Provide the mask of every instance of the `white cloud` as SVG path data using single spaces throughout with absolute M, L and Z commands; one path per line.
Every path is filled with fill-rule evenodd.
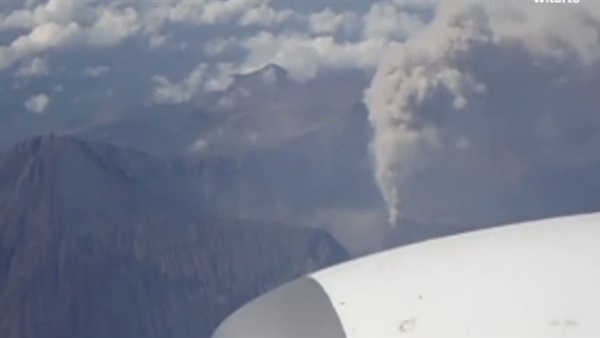
M 220 0 L 218 1 L 181 1 L 171 3 L 156 9 L 153 14 L 154 18 L 159 20 L 158 26 L 163 25 L 168 22 L 183 23 L 198 25 L 206 25 L 225 24 L 233 22 L 242 18 L 245 13 L 251 12 L 254 8 L 258 8 L 258 12 L 251 15 L 246 20 L 250 22 L 255 20 L 251 17 L 255 17 L 258 15 L 268 19 L 274 13 L 269 6 L 262 4 L 266 1 L 260 0 L 248 0 L 244 1 L 228 0 Z
M 25 33 L 18 36 L 10 43 L 0 47 L 0 71 L 24 58 L 49 50 L 73 45 L 97 48 L 106 48 L 114 46 L 135 33 L 140 29 L 139 17 L 136 10 L 130 7 L 122 8 L 112 4 L 95 4 L 91 2 L 83 2 L 52 0 L 44 4 L 40 4 L 32 8 L 27 8 L 14 11 L 7 15 L 0 17 L 0 30 L 15 29 L 25 29 Z
M 582 6 L 573 6 L 567 10 L 558 10 L 545 6 L 531 5 L 519 7 L 521 10 L 504 6 L 486 6 L 488 14 L 489 12 L 490 28 L 496 33 L 495 40 L 499 43 L 517 43 L 523 48 L 534 55 L 540 62 L 545 61 L 560 62 L 573 57 L 586 65 L 596 62 L 600 57 L 599 35 L 596 25 L 600 20 L 600 6 L 593 4 Z M 560 24 L 552 24 L 552 22 L 560 22 Z
M 48 66 L 46 60 L 39 57 L 35 57 L 27 63 L 23 64 L 16 72 L 15 75 L 20 78 L 26 78 L 39 77 L 45 75 L 47 75 L 49 71 Z
M 386 8 L 375 4 L 372 10 L 363 16 L 351 11 L 336 12 L 328 8 L 320 12 L 307 14 L 301 17 L 299 13 L 284 9 L 276 10 L 262 1 L 240 2 L 223 1 L 219 3 L 181 2 L 171 7 L 168 14 L 163 14 L 167 21 L 197 24 L 215 24 L 227 22 L 249 25 L 270 27 L 287 22 L 303 25 L 308 31 L 298 32 L 298 28 L 276 32 L 266 29 L 245 37 L 218 37 L 207 42 L 203 46 L 204 55 L 215 57 L 232 48 L 245 54 L 243 60 L 220 70 L 203 74 L 205 86 L 192 80 L 198 77 L 191 75 L 177 84 L 163 77 L 156 77 L 158 86 L 154 93 L 155 101 L 182 102 L 187 101 L 200 92 L 215 90 L 226 87 L 233 73 L 247 73 L 261 68 L 269 64 L 277 64 L 287 69 L 294 80 L 303 81 L 313 78 L 322 68 L 348 68 L 375 69 L 380 62 L 383 54 L 389 47 L 398 44 L 394 39 L 399 35 L 407 34 L 418 27 L 417 20 L 412 16 L 402 13 L 395 4 L 385 3 L 393 12 L 386 12 Z M 335 35 L 342 32 L 346 38 L 352 34 L 360 39 L 352 41 L 337 40 Z M 396 28 L 393 21 L 399 18 L 405 22 Z M 219 68 L 213 64 L 208 64 L 210 69 Z M 380 26 L 374 26 L 374 21 L 379 21 Z
M 84 75 L 90 77 L 98 77 L 104 75 L 110 71 L 110 67 L 106 66 L 97 66 L 95 67 L 89 67 L 85 69 L 84 70 Z
M 244 11 L 238 23 L 242 26 L 251 26 L 272 27 L 283 23 L 294 18 L 296 16 L 294 11 L 287 9 L 285 9 L 278 11 L 274 9 L 265 3 L 259 5 L 251 8 Z
M 439 2 L 433 21 L 403 44 L 389 49 L 365 97 L 374 131 L 372 146 L 376 169 L 375 177 L 388 205 L 392 224 L 403 214 L 427 219 L 452 218 L 487 223 L 515 217 L 532 217 L 544 212 L 557 212 L 552 203 L 567 203 L 566 197 L 557 192 L 549 194 L 530 185 L 537 180 L 545 180 L 542 171 L 581 170 L 580 182 L 593 182 L 593 174 L 586 167 L 600 161 L 597 149 L 600 143 L 600 115 L 594 112 L 600 101 L 590 88 L 600 84 L 600 5 L 562 7 L 526 5 L 512 6 L 504 4 L 449 3 Z M 562 184 L 563 178 L 551 184 Z
M 16 10 L 7 15 L 0 16 L 0 29 L 4 30 L 9 29 L 33 29 L 37 26 L 50 22 L 62 25 L 66 25 L 72 21 L 72 18 L 76 11 L 81 9 L 83 2 L 51 0 L 45 3 Z
M 232 82 L 232 76 L 236 71 L 233 64 L 229 63 L 219 63 L 210 67 L 207 63 L 201 63 L 186 77 L 179 82 L 171 80 L 163 76 L 154 76 L 153 79 L 156 84 L 153 94 L 153 100 L 158 103 L 162 103 L 179 104 L 190 101 L 199 95 L 211 92 L 220 91 L 226 89 Z
M 111 8 L 107 8 L 103 10 L 95 22 L 85 32 L 85 40 L 88 45 L 96 47 L 110 47 L 117 44 L 136 33 L 141 28 L 137 11 L 130 7 L 121 9 Z
M 144 36 L 152 48 L 162 48 L 173 43 L 181 43 L 172 29 L 175 25 L 181 29 L 181 25 L 232 25 L 242 29 L 250 27 L 259 27 L 266 30 L 251 37 L 246 36 L 223 38 L 218 34 L 202 47 L 206 55 L 216 56 L 231 48 L 245 49 L 248 55 L 244 62 L 234 67 L 243 70 L 251 70 L 274 62 L 291 68 L 297 79 L 305 79 L 315 75 L 320 67 L 374 67 L 379 61 L 379 56 L 389 44 L 389 40 L 407 34 L 418 26 L 418 21 L 410 14 L 402 12 L 399 5 L 388 3 L 375 3 L 366 15 L 350 11 L 334 11 L 329 8 L 315 13 L 302 13 L 280 6 L 275 6 L 267 0 L 175 1 L 155 3 L 105 2 L 87 1 L 77 2 L 71 1 L 51 0 L 43 4 L 35 4 L 0 16 L 0 30 L 26 30 L 6 46 L 0 46 L 0 71 L 24 58 L 31 57 L 46 51 L 73 46 L 80 48 L 110 48 L 133 36 Z M 339 41 L 332 37 L 341 32 L 345 38 L 352 36 L 352 41 Z M 362 31 L 364 36 L 357 40 Z
M 203 23 L 207 24 L 224 23 L 230 21 L 234 18 L 237 17 L 250 10 L 262 1 L 251 0 L 245 1 L 226 0 L 224 1 L 208 1 L 203 8 L 201 17 Z
M 208 41 L 204 46 L 203 50 L 206 55 L 213 56 L 217 56 L 221 54 L 238 43 L 237 39 L 233 37 L 229 37 L 227 38 L 219 38 L 212 40 Z
M 4 15 L 0 16 L 0 29 L 1 31 L 13 29 L 31 28 L 34 24 L 34 18 L 31 12 L 26 10 L 19 10 L 12 12 L 8 15 Z
M 194 96 L 200 92 L 203 87 L 204 81 L 206 80 L 207 64 L 201 64 L 191 72 L 182 82 L 178 83 L 172 81 L 163 76 L 154 76 L 153 80 L 156 82 L 157 86 L 154 90 L 153 97 L 154 101 L 160 103 L 172 103 L 177 104 L 186 102 L 191 100 Z
M 277 64 L 287 69 L 294 80 L 304 81 L 314 77 L 321 67 L 346 68 L 371 68 L 377 65 L 383 52 L 390 46 L 390 41 L 382 38 L 367 39 L 356 42 L 337 43 L 332 36 L 323 36 L 313 37 L 297 34 L 290 34 L 274 35 L 268 32 L 263 31 L 244 41 L 242 45 L 248 52 L 248 56 L 240 68 L 244 72 L 259 69 L 268 64 Z
M 77 23 L 71 23 L 66 26 L 62 26 L 53 22 L 48 22 L 37 26 L 31 30 L 29 34 L 20 36 L 12 42 L 7 51 L 11 51 L 15 54 L 21 54 L 25 55 L 29 53 L 42 51 L 72 42 L 74 41 L 81 28 Z
M 409 10 L 429 10 L 434 9 L 436 5 L 441 1 L 438 0 L 395 0 L 391 1 L 400 9 Z
M 225 90 L 229 85 L 233 82 L 232 75 L 236 72 L 235 67 L 232 63 L 219 63 L 215 68 L 211 77 L 206 82 L 204 86 L 204 90 L 208 92 L 212 92 Z
M 49 99 L 48 95 L 41 93 L 43 94 L 38 94 L 30 97 L 29 99 L 25 101 L 24 106 L 26 109 L 33 113 L 38 114 L 43 114 L 46 110 L 50 102 L 50 97 Z
M 364 25 L 364 29 L 363 33 L 366 38 L 375 37 L 384 37 L 397 40 L 403 40 L 422 27 L 423 23 L 419 17 L 415 14 L 402 9 L 390 2 L 378 2 L 373 4 L 368 12 L 363 16 Z
M 317 34 L 334 34 L 340 31 L 349 31 L 357 28 L 361 29 L 361 25 L 359 17 L 356 13 L 347 11 L 340 13 L 335 12 L 329 8 L 323 9 L 323 11 L 311 14 L 308 18 L 309 26 L 311 31 Z
M 80 29 L 76 23 L 69 24 L 66 28 L 54 23 L 47 23 L 34 28 L 28 35 L 23 35 L 14 40 L 9 46 L 0 46 L 0 70 L 4 69 L 21 59 L 40 52 L 66 44 L 73 41 Z
M 197 140 L 196 140 L 188 150 L 188 152 L 193 153 L 200 153 L 207 149 L 210 145 L 210 141 L 206 139 L 202 138 Z

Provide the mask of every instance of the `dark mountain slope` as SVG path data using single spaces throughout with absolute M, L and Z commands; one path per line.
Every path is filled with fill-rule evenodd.
M 239 306 L 257 295 L 293 278 L 347 258 L 347 253 L 328 233 L 314 229 L 285 227 L 280 225 L 221 220 L 210 216 L 207 210 L 194 210 L 182 204 L 167 187 L 176 176 L 176 170 L 142 154 L 100 144 L 91 144 L 66 136 L 45 136 L 23 143 L 0 158 L 0 337 L 207 337 L 221 319 Z

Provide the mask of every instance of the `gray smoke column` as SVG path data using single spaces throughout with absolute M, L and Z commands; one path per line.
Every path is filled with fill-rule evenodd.
M 426 113 L 421 114 L 421 108 L 435 96 L 446 96 L 447 110 L 458 110 L 467 108 L 469 96 L 483 92 L 485 88 L 482 84 L 476 82 L 471 75 L 460 68 L 460 62 L 471 49 L 472 45 L 488 43 L 490 39 L 483 13 L 475 8 L 463 12 L 462 8 L 457 11 L 441 12 L 422 34 L 409 40 L 404 44 L 390 51 L 388 56 L 379 69 L 365 98 L 370 113 L 369 117 L 375 131 L 372 147 L 375 160 L 376 178 L 389 209 L 390 223 L 395 225 L 400 211 L 400 194 L 398 186 L 427 161 L 425 154 L 428 148 L 435 147 L 440 143 L 435 125 L 428 123 Z
M 411 37 L 404 43 L 389 50 L 365 94 L 374 135 L 371 146 L 377 182 L 389 209 L 390 224 L 395 225 L 403 212 L 426 219 L 441 218 L 461 218 L 470 212 L 473 220 L 483 219 L 486 212 L 489 218 L 507 218 L 511 211 L 508 200 L 515 196 L 536 193 L 535 188 L 524 186 L 522 182 L 544 169 L 596 163 L 600 141 L 600 114 L 589 109 L 599 105 L 597 94 L 585 89 L 585 83 L 594 84 L 599 78 L 596 71 L 600 54 L 600 3 L 596 2 L 575 5 L 497 4 L 442 2 L 434 9 L 433 18 L 426 28 Z M 584 127 L 590 136 L 574 143 L 566 136 Z M 464 210 L 465 204 L 478 208 L 478 212 Z

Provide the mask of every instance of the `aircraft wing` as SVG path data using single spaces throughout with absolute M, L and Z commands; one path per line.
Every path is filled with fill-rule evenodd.
M 361 258 L 320 271 L 283 286 L 247 304 L 227 318 L 215 331 L 213 338 L 258 337 L 520 337 L 600 337 L 600 213 L 529 222 L 476 231 L 406 246 Z

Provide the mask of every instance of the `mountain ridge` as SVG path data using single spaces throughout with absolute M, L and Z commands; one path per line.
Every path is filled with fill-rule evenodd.
M 158 164 L 140 154 L 142 161 L 132 161 L 120 148 L 87 142 L 70 136 L 52 135 L 31 139 L 0 156 L 0 336 L 9 338 L 49 336 L 72 337 L 138 336 L 151 337 L 171 337 L 208 336 L 224 317 L 252 298 L 285 282 L 312 271 L 348 259 L 348 253 L 331 235 L 319 229 L 287 226 L 281 224 L 219 218 L 215 214 L 189 211 L 175 202 L 169 204 L 162 190 L 149 188 L 147 183 L 158 170 L 126 166 L 132 163 Z

